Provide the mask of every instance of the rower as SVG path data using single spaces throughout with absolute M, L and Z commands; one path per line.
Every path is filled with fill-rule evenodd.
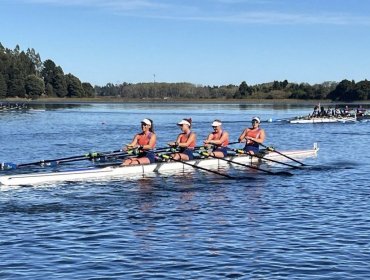
M 248 128 L 245 129 L 242 133 L 239 138 L 239 142 L 246 142 L 246 146 L 242 149 L 247 153 L 252 154 L 257 154 L 259 151 L 259 144 L 262 144 L 265 139 L 265 132 L 264 130 L 260 128 L 260 119 L 257 117 L 253 117 L 252 120 L 252 127 Z
M 222 128 L 222 121 L 215 119 L 212 124 L 213 132 L 209 134 L 207 138 L 204 142 L 205 145 L 212 146 L 213 144 L 213 149 L 211 155 L 217 157 L 222 158 L 227 156 L 227 152 L 228 150 L 227 146 L 229 143 L 229 136 L 228 132 L 224 131 Z
M 171 157 L 176 160 L 190 160 L 194 158 L 193 151 L 194 153 L 194 148 L 196 145 L 196 134 L 190 130 L 191 128 L 192 123 L 192 119 L 190 118 L 188 119 L 183 119 L 176 125 L 180 126 L 182 133 L 179 134 L 175 142 L 172 142 L 168 143 L 169 146 L 179 148 L 179 152 L 177 153 L 172 154 Z
M 135 135 L 131 143 L 127 145 L 123 148 L 125 151 L 129 151 L 133 149 L 137 149 L 139 153 L 137 157 L 129 158 L 124 161 L 121 165 L 130 165 L 147 164 L 155 162 L 155 154 L 153 150 L 156 144 L 156 135 L 153 128 L 153 121 L 146 118 L 141 121 L 141 126 L 142 132 Z

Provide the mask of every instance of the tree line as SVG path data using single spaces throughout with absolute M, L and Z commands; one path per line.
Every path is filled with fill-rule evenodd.
M 366 80 L 357 82 L 346 80 L 339 82 L 326 82 L 319 84 L 311 85 L 307 83 L 293 83 L 286 80 L 254 85 L 249 85 L 244 81 L 239 85 L 206 86 L 183 82 L 184 83 L 129 83 L 115 84 L 109 83 L 104 86 L 93 86 L 89 83 L 80 81 L 74 74 L 64 74 L 62 67 L 58 66 L 51 60 L 42 61 L 39 54 L 33 49 L 28 49 L 24 53 L 17 44 L 14 50 L 6 48 L 0 43 L 0 98 L 8 98 L 15 97 L 36 99 L 40 97 L 75 97 L 79 98 L 88 97 L 114 97 L 128 99 L 253 99 L 292 99 L 317 100 L 330 99 L 334 101 L 351 101 L 370 100 L 370 82 Z
M 18 45 L 13 50 L 6 48 L 0 43 L 0 98 L 10 98 L 15 97 L 36 99 L 40 97 L 91 97 L 95 96 L 95 88 L 89 83 L 83 83 L 75 76 L 71 74 L 64 74 L 62 68 L 49 59 L 42 62 L 40 56 L 33 48 L 26 51 L 21 51 Z
M 122 98 L 157 99 L 174 99 L 178 98 L 185 99 L 291 99 L 314 100 L 322 100 L 329 99 L 335 101 L 353 101 L 370 100 L 370 82 L 366 80 L 356 83 L 353 81 L 344 80 L 338 83 L 334 82 L 325 82 L 321 84 L 311 85 L 307 83 L 290 83 L 286 80 L 249 86 L 244 80 L 240 85 L 206 86 L 199 86 L 189 83 L 142 83 L 134 84 L 124 83 L 115 85 L 111 83 L 101 87 L 95 86 L 97 96 L 110 96 Z

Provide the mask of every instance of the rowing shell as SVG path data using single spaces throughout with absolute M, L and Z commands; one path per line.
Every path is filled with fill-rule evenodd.
M 35 173 L 15 175 L 5 176 L 0 176 L 0 185 L 9 186 L 32 185 L 36 185 L 67 181 L 76 181 L 87 180 L 104 179 L 117 177 L 124 178 L 139 176 L 155 172 L 160 173 L 186 171 L 194 168 L 180 162 L 160 162 L 146 165 L 118 166 L 110 166 L 102 168 L 96 167 L 74 170 L 57 172 L 41 173 Z M 287 159 L 278 153 L 270 152 L 265 154 L 262 159 L 245 155 L 231 156 L 224 158 L 232 161 L 245 164 L 259 163 L 268 159 L 280 161 L 286 161 Z M 207 168 L 214 168 L 225 167 L 231 164 L 223 160 L 212 158 L 206 158 L 187 161 L 187 163 L 201 167 Z M 294 158 L 305 158 L 317 156 L 318 149 L 316 145 L 314 145 L 313 149 L 305 150 L 298 150 L 281 152 L 281 154 Z
M 290 120 L 289 122 L 293 124 L 303 124 L 322 123 L 339 123 L 356 122 L 356 117 L 344 117 L 340 118 L 330 117 L 315 117 L 313 118 L 301 118 Z

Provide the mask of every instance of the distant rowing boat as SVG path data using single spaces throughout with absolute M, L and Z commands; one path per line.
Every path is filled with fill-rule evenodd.
M 304 124 L 323 123 L 344 123 L 355 122 L 357 121 L 356 117 L 300 117 L 302 118 L 297 118 L 290 120 L 289 119 L 289 123 L 296 124 Z
M 0 176 L 0 185 L 11 186 L 48 184 L 58 182 L 87 180 L 117 178 L 127 178 L 137 176 L 141 176 L 152 173 L 183 172 L 191 170 L 194 167 L 188 166 L 190 164 L 205 168 L 206 167 L 216 169 L 220 167 L 226 167 L 231 164 L 223 160 L 212 158 L 205 158 L 203 159 L 199 159 L 187 161 L 188 164 L 180 162 L 161 162 L 145 165 L 123 166 L 94 167 L 82 169 L 57 172 L 23 174 L 19 175 Z M 262 159 L 245 155 L 238 155 L 224 158 L 235 162 L 247 164 L 258 163 L 266 161 L 269 159 L 279 161 L 284 161 L 287 159 L 282 154 L 294 158 L 306 158 L 316 156 L 318 150 L 316 143 L 312 149 L 304 150 L 295 150 L 280 152 L 282 153 L 268 152 L 264 154 Z
M 28 109 L 28 107 L 26 104 L 22 104 L 14 103 L 16 104 L 8 103 L 4 103 L 6 104 L 0 103 L 0 112 L 3 111 L 3 112 L 7 111 L 24 110 Z

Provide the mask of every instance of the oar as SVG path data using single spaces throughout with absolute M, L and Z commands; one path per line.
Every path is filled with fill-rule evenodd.
M 1 163 L 0 165 L 0 169 L 4 170 L 5 169 L 14 169 L 35 165 L 52 165 L 52 163 L 58 164 L 59 163 L 73 162 L 75 161 L 90 160 L 96 158 L 107 156 L 113 156 L 127 154 L 127 152 L 123 152 L 122 150 L 116 150 L 116 151 L 100 153 L 98 152 L 93 152 L 83 155 L 66 157 L 62 158 L 43 160 L 27 163 L 22 163 L 18 164 L 14 163 Z
M 231 149 L 230 147 L 230 150 L 240 154 L 248 154 L 249 156 L 256 157 L 263 160 L 269 161 L 283 165 L 291 167 L 295 169 L 301 169 L 304 167 L 298 166 L 297 166 L 286 163 L 271 159 L 261 156 L 257 154 L 250 154 L 245 152 L 244 150 L 240 149 Z
M 289 159 L 302 165 L 303 166 L 307 166 L 307 165 L 293 158 L 282 153 L 271 147 L 269 147 L 261 143 L 257 143 L 260 145 L 266 148 L 267 150 L 275 152 Z
M 186 165 L 190 166 L 194 168 L 202 170 L 216 174 L 230 179 L 235 179 L 235 178 L 229 175 L 225 174 L 212 170 L 199 166 L 189 163 L 188 162 L 176 159 L 169 155 L 163 154 L 165 155 L 160 155 L 161 157 L 166 159 L 170 159 L 174 161 L 179 162 Z
M 293 174 L 289 172 L 284 171 L 280 172 L 274 172 L 264 169 L 250 165 L 245 164 L 233 161 L 225 158 L 221 158 L 214 156 L 211 155 L 207 152 L 201 152 L 202 155 L 209 157 L 215 158 L 221 160 L 223 160 L 227 162 L 235 164 L 253 169 L 267 173 L 271 175 L 280 175 L 289 176 L 293 176 Z

